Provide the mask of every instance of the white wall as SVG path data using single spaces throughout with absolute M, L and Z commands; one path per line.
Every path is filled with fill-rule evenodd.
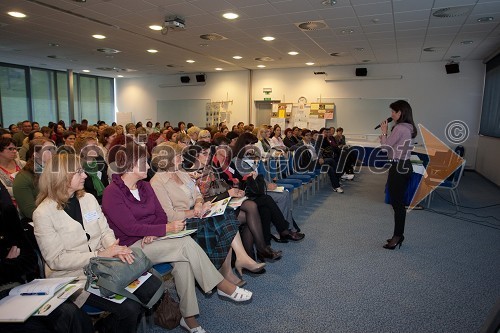
M 446 139 L 445 128 L 450 121 L 460 120 L 467 124 L 469 131 L 469 137 L 464 143 L 468 168 L 474 168 L 477 148 L 479 123 L 484 81 L 485 67 L 480 61 L 465 61 L 460 63 L 460 74 L 446 74 L 444 62 L 405 64 L 391 64 L 352 66 L 334 66 L 330 67 L 266 70 L 254 70 L 252 77 L 252 101 L 270 97 L 287 102 L 296 102 L 300 96 L 306 97 L 310 103 L 319 97 L 328 98 L 387 98 L 396 100 L 402 98 L 407 99 L 413 108 L 415 121 L 423 125 L 448 145 L 455 146 Z M 141 79 L 117 79 L 117 106 L 119 111 L 132 112 L 136 121 L 152 118 L 153 123 L 156 119 L 156 101 L 168 99 L 192 99 L 207 98 L 213 101 L 226 99 L 226 93 L 234 101 L 231 125 L 241 121 L 247 123 L 250 110 L 249 101 L 249 71 L 244 71 L 221 73 L 207 73 L 207 85 L 167 88 L 158 88 L 159 84 L 166 83 L 170 80 L 179 80 L 179 76 L 145 78 Z M 354 77 L 355 67 L 367 67 L 369 77 L 403 75 L 401 80 L 374 80 L 325 82 L 325 75 L 314 75 L 312 71 L 326 71 L 328 80 L 338 77 Z M 264 96 L 262 88 L 273 88 L 271 96 Z M 255 112 L 250 121 L 255 122 Z M 389 104 L 386 115 L 390 115 Z M 416 141 L 422 142 L 419 136 Z
M 478 144 L 476 164 L 476 171 L 482 175 L 490 180 L 497 185 L 500 186 L 500 172 L 498 172 L 498 167 L 500 164 L 500 154 L 498 154 L 499 150 L 500 142 L 500 138 L 496 138 L 490 137 L 480 136 L 478 140 Z
M 150 118 L 153 123 L 157 121 L 163 123 L 166 119 L 157 119 L 157 100 L 166 100 L 203 99 L 211 99 L 212 102 L 230 100 L 235 102 L 228 108 L 232 111 L 230 125 L 235 124 L 241 120 L 248 124 L 249 96 L 249 71 L 237 71 L 239 72 L 217 73 L 208 73 L 206 76 L 206 85 L 189 85 L 181 86 L 179 75 L 171 76 L 157 76 L 144 78 L 116 79 L 116 103 L 118 112 L 132 112 L 134 122 L 143 121 Z M 163 88 L 159 85 L 180 85 L 175 87 L 167 87 Z M 191 120 L 185 119 L 186 123 Z

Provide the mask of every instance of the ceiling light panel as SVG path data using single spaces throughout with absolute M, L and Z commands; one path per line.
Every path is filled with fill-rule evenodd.
M 25 18 L 26 16 L 27 15 L 21 12 L 12 11 L 10 12 L 6 13 L 12 17 L 19 18 Z

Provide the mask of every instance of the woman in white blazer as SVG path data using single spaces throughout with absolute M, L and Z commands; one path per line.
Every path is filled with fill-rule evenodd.
M 37 209 L 33 212 L 34 230 L 35 236 L 46 264 L 46 277 L 68 277 L 75 276 L 82 281 L 86 279 L 82 268 L 87 265 L 91 257 L 117 257 L 125 262 L 132 263 L 134 259 L 129 248 L 125 246 L 119 246 L 95 197 L 83 191 L 83 185 L 87 176 L 82 168 L 78 157 L 71 154 L 61 154 L 53 157 L 46 165 L 39 181 L 39 194 L 37 198 Z M 102 325 L 111 326 L 119 332 L 136 332 L 138 320 L 142 311 L 141 304 L 128 299 L 119 305 L 106 299 L 84 291 L 78 298 L 87 304 L 113 313 L 102 321 Z

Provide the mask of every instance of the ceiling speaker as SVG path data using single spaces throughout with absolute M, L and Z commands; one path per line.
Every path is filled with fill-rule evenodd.
M 446 73 L 449 74 L 459 73 L 459 65 L 460 64 L 456 63 L 445 64 Z
M 355 72 L 356 76 L 367 76 L 367 68 L 356 68 L 356 71 Z
M 205 74 L 199 74 L 201 75 L 196 75 L 196 81 L 199 82 L 205 82 L 206 78 Z
M 180 79 L 182 83 L 189 83 L 190 81 L 190 77 L 188 76 L 181 76 Z

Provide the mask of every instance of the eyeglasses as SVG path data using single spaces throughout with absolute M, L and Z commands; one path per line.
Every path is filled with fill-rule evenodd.
M 6 147 L 8 148 L 4 148 L 10 151 L 15 151 L 18 149 L 15 147 Z
M 76 170 L 76 174 L 81 175 L 85 173 L 84 169 L 80 168 Z

